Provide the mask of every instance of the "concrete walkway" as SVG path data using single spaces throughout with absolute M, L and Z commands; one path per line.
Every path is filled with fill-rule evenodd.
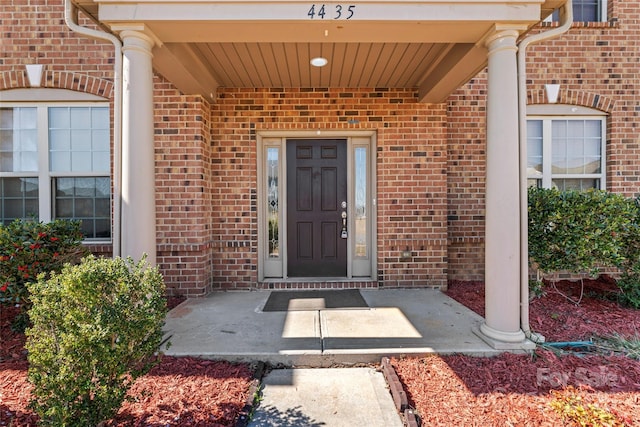
M 498 353 L 471 331 L 483 321 L 481 317 L 438 290 L 428 289 L 396 289 L 392 290 L 360 290 L 369 307 L 358 309 L 330 309 L 303 311 L 263 312 L 262 308 L 269 296 L 269 291 L 236 292 L 217 292 L 205 298 L 187 300 L 171 311 L 167 317 L 165 331 L 171 337 L 171 347 L 164 353 L 176 356 L 193 356 L 234 361 L 261 361 L 276 365 L 304 367 L 324 367 L 360 363 L 379 363 L 383 356 L 424 355 L 432 353 L 445 354 L 458 353 L 476 355 L 490 355 Z
M 164 353 L 175 356 L 188 356 L 246 362 L 261 361 L 282 369 L 273 369 L 262 379 L 260 404 L 255 410 L 249 426 L 311 426 L 340 427 L 345 426 L 390 427 L 403 426 L 403 421 L 382 373 L 363 364 L 379 366 L 383 357 L 457 353 L 485 356 L 499 353 L 471 331 L 482 323 L 481 317 L 438 290 L 424 289 L 396 289 L 392 290 L 360 290 L 368 308 L 309 309 L 294 311 L 266 312 L 262 310 L 270 295 L 270 291 L 234 292 L 218 292 L 205 298 L 186 300 L 167 315 L 165 330 L 171 341 L 171 347 Z M 290 300 L 288 307 L 306 305 L 306 301 Z M 416 426 L 417 421 L 409 422 L 405 425 Z
M 403 425 L 400 415 L 396 409 L 382 373 L 370 368 L 343 368 L 334 369 L 283 369 L 271 371 L 263 381 L 262 399 L 254 414 L 249 426 L 274 426 L 307 427 L 321 426 L 342 427 L 364 426 L 371 427 L 399 427 Z

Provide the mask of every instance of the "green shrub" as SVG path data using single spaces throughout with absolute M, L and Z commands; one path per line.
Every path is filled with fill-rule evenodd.
M 622 291 L 621 302 L 637 307 L 640 307 L 640 203 L 638 199 L 629 199 L 621 195 L 598 190 L 561 192 L 556 189 L 530 188 L 528 195 L 528 213 L 529 253 L 531 261 L 540 272 L 545 273 L 557 272 L 562 270 L 574 273 L 588 273 L 594 277 L 602 267 L 614 267 L 620 269 L 621 277 L 618 283 Z
M 618 295 L 618 302 L 622 305 L 638 309 L 640 309 L 640 273 L 628 274 L 630 273 L 624 273 L 617 282 L 618 287 L 620 288 L 620 292 Z
M 621 234 L 620 238 L 624 252 L 624 260 L 620 266 L 622 274 L 617 283 L 620 288 L 619 301 L 621 304 L 635 308 L 640 310 L 640 197 L 632 201 L 635 208 L 635 218 L 633 222 L 629 223 L 625 229 Z
M 556 189 L 547 189 L 531 188 L 528 195 L 529 209 L 529 254 L 542 272 L 551 272 L 565 270 L 576 273 L 584 273 L 597 274 L 599 268 L 605 266 L 622 266 L 626 260 L 622 237 L 635 221 L 635 206 L 633 202 L 620 195 L 597 190 L 560 192 Z
M 82 246 L 83 235 L 78 221 L 57 220 L 48 223 L 26 220 L 16 220 L 7 225 L 0 224 L 0 304 L 11 305 L 20 305 L 23 313 L 27 311 L 29 306 L 29 298 L 26 284 L 37 280 L 38 275 L 43 273 L 47 275 L 52 271 L 60 272 L 65 263 L 77 263 L 87 252 Z M 21 315 L 18 320 L 25 322 Z
M 33 325 L 26 331 L 29 366 L 28 380 L 34 385 L 32 406 L 41 418 L 42 425 L 59 426 L 95 426 L 115 415 L 125 398 L 127 391 L 138 377 L 147 373 L 158 360 L 162 337 L 161 330 L 166 312 L 163 280 L 157 269 L 148 267 L 144 259 L 136 264 L 131 260 L 99 258 L 91 256 L 82 260 L 81 265 L 66 265 L 60 273 L 52 273 L 49 279 L 43 278 L 28 285 L 33 305 L 29 313 Z

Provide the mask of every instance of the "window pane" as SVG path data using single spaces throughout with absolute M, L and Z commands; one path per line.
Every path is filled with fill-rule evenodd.
M 542 180 L 540 179 L 528 179 L 527 182 L 527 187 L 542 188 Z
M 90 108 L 86 107 L 75 107 L 71 109 L 70 108 L 71 128 L 76 129 L 90 129 L 92 124 L 91 116 L 91 112 Z
M 551 185 L 562 190 L 577 189 L 599 188 L 604 179 L 604 158 L 602 133 L 605 122 L 601 119 L 583 119 L 578 116 L 571 117 L 545 118 L 534 120 L 527 120 L 528 185 L 537 187 Z M 546 159 L 550 159 L 551 165 L 542 165 Z M 550 172 L 550 176 L 544 175 Z
M 94 234 L 96 238 L 105 239 L 109 239 L 111 236 L 111 225 L 109 219 L 96 219 L 94 223 Z
M 13 126 L 13 109 L 11 108 L 0 108 L 0 129 L 11 129 Z
M 599 0 L 574 0 L 573 6 L 574 12 L 574 21 L 579 22 L 595 22 L 599 21 L 598 11 L 599 7 L 598 6 Z
M 71 141 L 70 134 L 69 130 L 59 130 L 52 129 L 49 133 L 49 141 L 50 151 L 69 151 L 71 148 Z
M 543 163 L 543 145 L 542 120 L 527 120 L 527 176 L 538 176 L 542 174 L 543 170 L 542 161 Z
M 73 203 L 73 199 L 58 199 L 56 202 L 56 206 L 54 216 L 57 218 L 73 218 L 74 216 Z
M 110 121 L 109 116 L 109 110 L 106 108 L 93 108 L 91 112 L 92 114 L 92 129 L 108 129 Z
M 575 174 L 579 174 L 584 173 L 584 141 L 580 140 L 570 139 L 567 143 L 567 173 Z
M 49 109 L 49 130 L 50 170 L 57 172 L 109 172 L 110 151 L 109 120 L 109 109 L 104 107 L 54 107 Z
M 0 152 L 0 171 L 12 171 L 13 169 L 13 154 L 11 153 L 4 152 Z
M 355 147 L 355 207 L 354 211 L 355 217 L 355 257 L 366 257 L 368 253 L 367 238 L 367 157 L 367 149 L 364 147 Z
M 573 0 L 573 6 L 574 22 L 599 22 L 603 20 L 600 12 L 602 0 Z M 559 12 L 556 10 L 553 14 L 552 20 L 555 22 L 559 22 Z
M 56 181 L 55 191 L 56 189 L 56 196 L 69 197 L 73 196 L 74 192 L 74 178 L 58 178 Z
M 75 178 L 53 178 L 53 186 L 55 190 L 54 213 L 55 218 L 73 219 L 81 221 L 84 235 L 86 239 L 110 238 L 110 179 L 106 177 L 77 177 Z
M 75 195 L 79 197 L 93 197 L 95 194 L 95 178 L 74 178 L 75 186 Z
M 108 152 L 95 152 L 91 154 L 92 158 L 93 171 L 109 172 L 110 168 L 110 157 Z
M 600 183 L 599 179 L 587 178 L 583 179 L 577 178 L 573 178 L 569 179 L 553 179 L 552 182 L 553 187 L 561 191 L 565 191 L 574 190 L 582 191 L 594 188 L 594 189 L 598 189 Z
M 21 152 L 20 158 L 21 170 L 26 171 L 36 171 L 38 168 L 38 156 L 37 152 L 33 151 L 34 152 Z
M 16 219 L 23 219 L 31 217 L 38 217 L 38 193 L 38 178 L 0 178 L 0 223 L 6 224 Z
M 74 215 L 77 217 L 81 217 L 86 218 L 93 217 L 94 211 L 94 206 L 93 199 L 89 198 L 81 198 L 77 197 L 74 201 Z
M 580 120 L 570 120 L 566 122 L 567 132 L 567 137 L 574 138 L 580 138 L 580 139 L 584 138 L 584 121 Z
M 92 156 L 91 152 L 79 151 L 73 151 L 71 154 L 71 170 L 75 172 L 88 172 L 92 171 Z
M 567 144 L 565 139 L 557 139 L 554 137 L 552 141 L 552 173 L 556 174 L 563 173 L 567 173 Z
M 267 150 L 266 180 L 267 178 L 267 204 L 266 208 L 267 214 L 267 223 L 268 258 L 278 258 L 280 246 L 279 237 L 279 203 L 278 199 L 279 195 L 279 165 L 280 149 L 276 147 L 269 147 Z
M 567 124 L 566 120 L 553 120 L 552 123 L 552 133 L 554 138 L 566 138 L 567 134 Z
M 56 152 L 50 151 L 50 170 L 53 172 L 60 172 L 71 171 L 71 159 L 69 151 L 61 152 Z
M 71 150 L 76 151 L 82 150 L 83 151 L 91 151 L 91 136 L 92 132 L 89 130 L 84 129 L 84 130 L 73 129 L 71 132 Z
M 97 198 L 103 198 L 110 199 L 111 193 L 111 183 L 109 178 L 95 178 L 95 193 Z
M 599 120 L 585 120 L 584 122 L 585 136 L 593 138 L 600 138 L 602 131 L 602 122 Z
M 58 107 L 54 108 L 49 108 L 49 125 L 50 129 L 70 129 L 70 119 L 69 108 L 63 107 Z
M 109 135 L 109 130 L 93 130 L 91 138 L 93 143 L 92 149 L 96 151 L 102 151 L 108 153 L 110 148 L 109 146 L 110 142 Z
M 36 108 L 30 107 L 28 108 L 4 108 L 0 109 L 0 172 L 37 172 L 37 153 Z
M 109 216 L 110 208 L 110 199 L 106 198 L 96 198 L 95 201 L 95 211 L 97 216 Z
M 563 137 L 554 133 L 553 138 L 553 156 L 552 173 L 557 174 L 588 174 L 601 172 L 601 122 L 597 120 L 563 120 L 561 121 L 554 121 L 553 132 L 558 131 L 561 135 L 565 129 L 567 134 Z

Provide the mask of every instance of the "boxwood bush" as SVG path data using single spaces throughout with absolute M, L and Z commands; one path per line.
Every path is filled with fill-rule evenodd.
M 33 305 L 29 313 L 32 325 L 26 332 L 29 367 L 28 377 L 34 388 L 32 406 L 41 419 L 41 424 L 51 426 L 95 426 L 113 417 L 117 412 L 136 378 L 147 373 L 158 360 L 162 337 L 161 330 L 166 312 L 163 280 L 157 269 L 149 267 L 143 260 L 135 264 L 131 259 L 111 259 L 88 256 L 78 265 L 64 267 L 61 273 L 52 273 L 50 279 L 43 278 L 28 285 Z
M 621 278 L 618 283 L 622 291 L 621 298 L 624 303 L 640 307 L 640 204 L 638 200 L 600 190 L 562 192 L 556 189 L 530 188 L 528 194 L 528 210 L 529 256 L 534 267 L 543 274 L 564 271 L 575 273 L 587 273 L 595 277 L 602 267 L 613 267 L 621 270 Z

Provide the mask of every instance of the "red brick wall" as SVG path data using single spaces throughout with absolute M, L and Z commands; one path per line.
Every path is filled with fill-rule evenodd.
M 435 106 L 418 103 L 414 91 L 370 89 L 349 90 L 305 89 L 277 90 L 245 89 L 224 89 L 219 94 L 218 100 L 212 107 L 212 142 L 215 155 L 212 165 L 214 181 L 213 194 L 214 286 L 227 289 L 253 287 L 257 279 L 257 233 L 256 132 L 263 130 L 304 130 L 315 129 L 346 130 L 377 130 L 377 157 L 378 273 L 382 286 L 444 286 L 446 282 L 446 136 L 444 104 Z M 401 255 L 407 249 L 412 256 L 405 260 Z
M 257 233 L 256 132 L 260 130 L 301 130 L 321 128 L 335 130 L 373 129 L 377 132 L 378 271 L 382 286 L 442 286 L 449 279 L 482 279 L 484 274 L 484 194 L 486 78 L 483 72 L 453 94 L 444 105 L 426 105 L 418 102 L 412 90 L 372 89 L 344 90 L 309 89 L 277 90 L 230 89 L 220 90 L 217 102 L 211 105 L 199 97 L 182 95 L 168 82 L 157 76 L 155 83 L 158 261 L 171 292 L 198 296 L 214 288 L 245 289 L 257 285 Z M 640 0 L 609 0 L 609 24 L 574 25 L 569 34 L 529 49 L 528 98 L 530 103 L 544 103 L 544 83 L 561 83 L 560 102 L 597 108 L 609 114 L 607 134 L 607 188 L 630 196 L 640 193 L 640 147 L 638 136 L 640 83 L 638 70 L 640 54 Z M 113 99 L 113 47 L 109 44 L 70 33 L 63 21 L 62 0 L 14 0 L 9 7 L 0 8 L 2 38 L 0 61 L 0 90 L 27 86 L 24 65 L 37 63 L 46 65 L 43 86 L 91 93 Z M 111 248 L 94 248 L 107 255 Z M 405 250 L 412 254 L 408 259 L 401 256 Z
M 486 111 L 486 75 L 482 73 L 451 96 L 447 102 L 448 130 L 447 162 L 448 244 L 449 280 L 484 280 L 484 213 L 485 209 L 484 194 L 485 187 Z
M 0 9 L 1 34 L 0 55 L 0 90 L 6 88 L 27 87 L 24 65 L 38 63 L 46 66 L 46 75 L 44 79 L 50 87 L 68 88 L 108 97 L 112 96 L 112 86 L 101 79 L 112 81 L 114 48 L 111 43 L 94 41 L 85 37 L 78 37 L 68 29 L 64 22 L 63 0 L 14 0 L 4 3 Z M 91 22 L 81 18 L 80 25 L 95 28 Z
M 567 34 L 557 39 L 534 45 L 528 50 L 527 75 L 528 104 L 546 103 L 544 84 L 561 84 L 559 103 L 588 107 L 607 112 L 607 189 L 636 197 L 640 192 L 640 143 L 639 139 L 640 111 L 638 100 L 640 96 L 640 0 L 609 0 L 608 23 L 575 23 Z M 485 136 L 484 132 L 486 76 L 482 73 L 458 90 L 448 100 L 448 129 L 449 133 L 448 162 L 449 279 L 483 279 Z M 544 24 L 543 31 L 558 24 Z
M 210 125 L 210 105 L 199 96 L 185 96 L 178 93 L 169 82 L 156 77 L 154 100 L 155 128 L 156 200 L 158 244 L 158 264 L 172 293 L 191 296 L 205 295 L 211 288 L 211 246 L 212 242 L 211 213 L 211 189 L 213 184 L 210 165 L 212 155 Z

